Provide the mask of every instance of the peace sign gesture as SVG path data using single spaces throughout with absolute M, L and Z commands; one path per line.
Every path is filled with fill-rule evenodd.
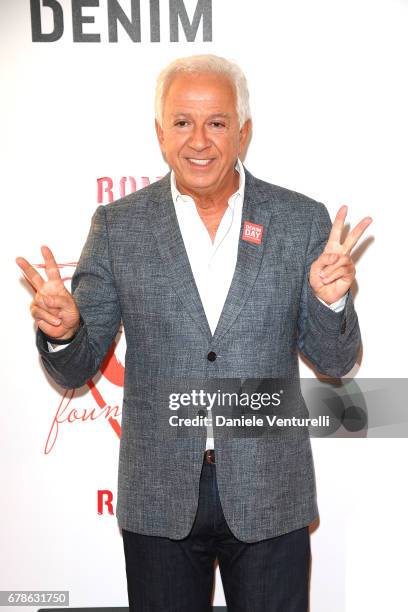
M 48 280 L 44 280 L 37 270 L 23 257 L 17 257 L 15 260 L 29 282 L 36 291 L 35 296 L 30 305 L 31 314 L 38 326 L 46 335 L 60 339 L 67 339 L 74 335 L 79 327 L 80 313 L 74 298 L 66 288 L 61 278 L 58 267 L 52 252 L 47 246 L 42 246 L 41 250 L 45 264 L 45 272 Z
M 337 212 L 327 243 L 323 252 L 317 260 L 315 260 L 311 266 L 309 274 L 309 282 L 316 296 L 328 304 L 334 303 L 346 293 L 350 287 L 355 277 L 355 267 L 351 255 L 351 251 L 372 221 L 372 217 L 366 217 L 361 220 L 348 235 L 342 244 L 340 241 L 348 208 L 344 204 Z

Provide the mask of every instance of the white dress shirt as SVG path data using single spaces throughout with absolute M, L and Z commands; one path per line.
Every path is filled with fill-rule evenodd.
M 171 192 L 180 229 L 195 281 L 212 334 L 214 334 L 232 279 L 236 265 L 245 189 L 245 172 L 241 162 L 238 158 L 235 168 L 239 173 L 239 183 L 238 190 L 229 198 L 227 207 L 219 225 L 213 243 L 204 223 L 199 215 L 194 201 L 191 196 L 181 194 L 177 188 L 174 172 L 171 170 Z M 320 300 L 325 305 L 336 312 L 340 312 L 344 307 L 346 296 L 330 305 Z M 214 448 L 214 440 L 211 425 L 207 430 L 206 449 Z M 51 352 L 64 349 L 67 345 L 53 345 L 48 342 L 48 348 Z

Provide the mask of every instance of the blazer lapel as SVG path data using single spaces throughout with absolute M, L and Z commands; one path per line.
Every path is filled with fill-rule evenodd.
M 245 185 L 245 190 L 236 266 L 228 294 L 212 340 L 215 345 L 229 329 L 239 314 L 251 292 L 260 268 L 266 244 L 271 215 L 271 209 L 260 204 L 268 199 L 261 187 L 262 183 L 255 178 L 245 169 L 246 176 Z M 264 226 L 261 244 L 255 244 L 242 239 L 243 230 L 245 221 Z
M 194 278 L 179 226 L 170 188 L 170 173 L 157 183 L 156 201 L 149 209 L 150 223 L 165 270 L 169 278 L 172 287 L 188 312 L 208 339 L 211 339 L 211 332 L 200 297 Z

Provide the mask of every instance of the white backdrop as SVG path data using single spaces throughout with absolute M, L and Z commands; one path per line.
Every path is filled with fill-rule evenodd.
M 113 199 L 119 198 L 121 177 L 133 177 L 137 188 L 167 172 L 155 139 L 153 116 L 154 83 L 159 70 L 175 57 L 209 51 L 237 60 L 248 76 L 255 129 L 245 165 L 259 178 L 300 191 L 326 204 L 332 217 L 340 205 L 347 202 L 352 226 L 367 214 L 375 218 L 368 235 L 375 236 L 357 262 L 358 289 L 355 300 L 364 342 L 363 361 L 353 372 L 357 377 L 406 377 L 406 291 L 408 91 L 407 82 L 408 0 L 296 0 L 244 1 L 212 0 L 212 40 L 204 43 L 201 23 L 194 42 L 187 42 L 181 27 L 179 42 L 170 42 L 169 1 L 161 0 L 160 42 L 150 42 L 149 0 L 140 0 L 142 42 L 132 42 L 120 25 L 118 43 L 108 42 L 107 0 L 82 10 L 83 15 L 94 16 L 94 23 L 84 23 L 83 32 L 100 34 L 101 43 L 73 42 L 71 1 L 63 0 L 64 33 L 56 42 L 32 42 L 29 0 L 0 0 L 0 37 L 2 49 L 1 140 L 2 250 L 2 386 L 3 392 L 1 434 L 1 556 L 0 589 L 70 590 L 70 606 L 127 606 L 123 544 L 114 514 L 98 513 L 97 490 L 111 490 L 115 505 L 120 415 L 106 415 L 106 405 L 121 411 L 124 339 L 119 333 L 116 354 L 109 371 L 94 378 L 95 388 L 76 390 L 72 398 L 48 378 L 38 359 L 29 307 L 31 292 L 14 261 L 17 255 L 41 265 L 40 245 L 50 246 L 68 279 L 72 274 L 98 201 L 98 178 L 111 178 Z M 408 539 L 406 528 L 408 443 L 404 439 L 313 440 L 321 524 L 312 536 L 311 612 L 406 611 L 407 605 L 405 582 Z M 51 9 L 42 9 L 44 32 L 53 30 Z M 218 572 L 214 605 L 225 603 Z M 198 0 L 184 0 L 191 19 Z M 123 11 L 130 15 L 130 0 L 120 0 Z M 126 193 L 132 189 L 130 178 L 125 181 Z M 303 375 L 313 375 L 303 363 Z M 105 190 L 101 203 L 110 201 Z

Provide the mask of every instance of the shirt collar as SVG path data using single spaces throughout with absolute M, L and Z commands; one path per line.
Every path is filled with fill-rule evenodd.
M 232 210 L 238 196 L 243 200 L 245 187 L 245 171 L 241 161 L 238 157 L 235 167 L 239 174 L 239 183 L 238 190 L 233 194 L 231 196 L 228 201 L 228 205 Z M 178 201 L 191 202 L 192 199 L 191 196 L 181 194 L 176 185 L 175 174 L 172 169 L 170 178 L 172 198 L 175 205 Z

